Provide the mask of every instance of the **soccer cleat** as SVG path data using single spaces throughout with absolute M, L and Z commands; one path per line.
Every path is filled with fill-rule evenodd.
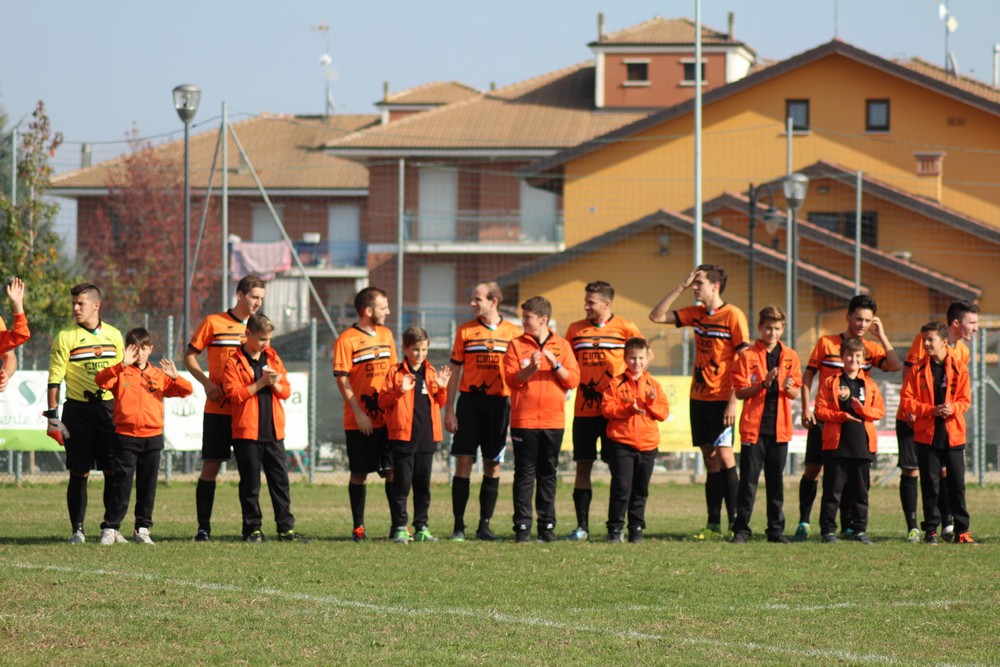
M 531 537 L 530 530 L 520 530 L 515 533 L 515 542 L 520 543 L 528 543 L 531 541 Z
M 209 531 L 203 529 L 199 529 L 193 539 L 194 542 L 208 542 L 211 540 Z
M 367 538 L 364 525 L 357 527 L 353 529 L 352 534 L 352 538 L 354 542 L 360 542 L 366 540 Z
M 830 544 L 835 543 L 839 541 L 835 533 L 827 533 L 822 535 L 822 542 Z
M 71 536 L 68 541 L 69 544 L 82 544 L 86 542 L 86 539 L 83 530 L 75 530 Z
M 140 527 L 134 531 L 134 541 L 138 544 L 144 544 L 151 545 L 155 544 L 151 538 L 149 533 L 149 529 L 145 527 Z
M 589 533 L 583 528 L 579 526 L 566 536 L 565 540 L 570 541 L 589 541 Z
M 951 542 L 955 541 L 954 524 L 948 524 L 943 526 L 940 538 L 946 542 Z
M 643 529 L 639 528 L 630 528 L 628 531 L 628 542 L 634 544 L 641 544 L 643 541 Z
M 537 540 L 539 542 L 543 542 L 547 543 L 556 542 L 558 539 L 554 531 L 551 529 L 546 528 L 538 531 Z
M 465 534 L 464 530 L 455 530 L 450 537 L 449 540 L 455 542 L 465 542 Z M 478 538 L 478 532 L 477 535 Z
M 785 535 L 781 534 L 767 536 L 767 542 L 770 543 L 787 544 L 791 542 Z
M 433 536 L 433 535 L 427 526 L 422 526 L 416 533 L 413 538 L 415 541 L 422 542 L 435 542 L 439 541 L 437 537 Z
M 845 540 L 857 540 L 857 533 L 851 528 L 846 528 L 839 533 L 839 538 Z
M 261 530 L 255 530 L 250 533 L 243 536 L 243 541 L 249 543 L 260 543 L 265 541 L 265 537 Z
M 933 545 L 938 545 L 938 537 L 937 532 L 933 530 L 930 530 L 925 532 L 923 540 L 924 544 Z
M 481 525 L 477 530 L 475 534 L 475 539 L 483 541 L 498 541 L 501 539 L 492 530 L 488 525 Z
M 918 528 L 912 528 L 908 533 L 906 540 L 907 543 L 919 543 L 921 538 L 920 531 Z
M 311 540 L 298 531 L 292 529 L 287 531 L 278 533 L 278 540 L 286 542 L 296 542 L 306 544 L 308 544 Z
M 410 540 L 410 536 L 406 528 L 401 528 L 395 531 L 393 538 L 393 542 L 401 544 L 408 544 Z
M 804 522 L 800 522 L 792 539 L 793 542 L 804 542 L 808 540 L 811 532 L 809 523 Z
M 976 544 L 969 531 L 965 531 L 957 536 L 955 542 L 959 544 Z
M 699 541 L 710 541 L 723 539 L 723 535 L 719 524 L 708 524 L 704 529 L 692 536 L 692 539 Z
M 871 546 L 873 544 L 866 532 L 862 532 L 858 533 L 855 533 L 852 539 L 861 543 L 867 546 Z
M 747 544 L 750 540 L 750 534 L 743 532 L 738 532 L 740 533 L 735 533 L 730 542 L 734 544 Z
M 104 546 L 109 546 L 114 544 L 117 542 L 116 537 L 117 529 L 106 528 L 101 530 L 100 542 L 99 543 Z
M 610 530 L 607 535 L 606 542 L 618 544 L 623 543 L 623 534 L 621 530 Z

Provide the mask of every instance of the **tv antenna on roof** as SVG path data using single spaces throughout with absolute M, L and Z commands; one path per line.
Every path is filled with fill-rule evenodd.
M 334 113 L 334 101 L 331 89 L 331 82 L 337 78 L 337 72 L 332 66 L 332 60 L 330 42 L 329 26 L 326 21 L 322 21 L 318 24 L 310 26 L 311 31 L 324 33 L 326 49 L 325 53 L 320 56 L 319 61 L 324 70 L 325 88 L 325 112 L 324 114 L 327 118 Z
M 958 21 L 950 11 L 948 7 L 949 0 L 940 0 L 938 8 L 939 10 L 939 17 L 945 24 L 945 62 L 944 66 L 947 73 L 957 77 L 958 73 L 957 61 L 949 49 L 949 40 L 950 34 L 956 31 L 958 26 Z

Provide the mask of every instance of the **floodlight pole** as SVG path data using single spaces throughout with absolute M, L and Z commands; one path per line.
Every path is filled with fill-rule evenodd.
M 200 100 L 201 92 L 199 88 L 191 84 L 183 84 L 174 88 L 173 92 L 175 108 L 184 125 L 184 237 L 183 260 L 183 308 L 181 334 L 185 342 L 190 334 L 189 328 L 190 306 L 190 155 L 189 144 L 190 124 L 196 114 Z

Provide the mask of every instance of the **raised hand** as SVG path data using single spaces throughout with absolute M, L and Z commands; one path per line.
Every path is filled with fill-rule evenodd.
M 124 348 L 122 364 L 125 366 L 133 365 L 138 359 L 138 346 L 134 344 L 128 345 Z
M 451 365 L 446 364 L 441 366 L 438 371 L 437 375 L 438 375 L 439 384 L 443 386 L 448 384 L 450 381 L 452 373 Z
M 406 393 L 414 389 L 416 382 L 415 376 L 408 374 L 404 374 L 401 380 L 400 387 L 402 392 Z
M 178 379 L 179 374 L 173 361 L 166 358 L 160 359 L 159 365 L 161 369 L 166 375 L 172 379 Z
M 19 277 L 14 277 L 6 288 L 8 296 L 11 302 L 13 313 L 18 314 L 23 313 L 23 303 L 25 288 L 23 281 Z

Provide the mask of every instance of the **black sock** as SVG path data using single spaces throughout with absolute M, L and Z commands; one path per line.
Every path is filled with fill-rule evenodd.
M 737 469 L 733 467 L 721 471 L 723 476 L 723 486 L 724 498 L 728 516 L 730 528 L 735 521 L 737 509 L 737 502 L 739 483 Z
M 900 481 L 900 488 L 899 490 L 901 503 L 908 531 L 912 530 L 918 527 L 917 516 L 918 483 L 918 477 L 903 476 Z
M 721 525 L 721 508 L 724 495 L 724 486 L 723 473 L 720 471 L 716 472 L 708 472 L 706 478 L 705 491 L 709 525 Z
M 942 520 L 941 527 L 953 525 L 954 519 L 950 502 L 950 498 L 948 494 L 948 478 L 941 476 L 939 487 L 938 506 L 939 512 Z
M 386 480 L 384 485 L 385 493 L 391 519 L 393 512 L 394 502 L 393 481 Z M 392 522 L 390 519 L 390 523 Z
M 499 478 L 483 477 L 479 498 L 480 506 L 480 523 L 485 522 L 488 524 L 494 513 L 499 493 Z
M 464 516 L 470 493 L 470 480 L 467 478 L 462 478 L 455 476 L 452 481 L 452 497 L 454 521 L 454 531 L 465 531 Z
M 78 530 L 82 532 L 84 524 L 87 507 L 87 478 L 70 474 L 67 490 L 67 504 L 71 525 L 74 532 Z
M 355 529 L 364 525 L 365 506 L 366 498 L 366 485 L 350 483 L 348 487 L 353 523 Z
M 800 522 L 808 524 L 810 520 L 811 511 L 817 494 L 818 484 L 818 480 L 810 480 L 803 476 L 800 481 L 799 493 L 800 515 Z
M 216 480 L 207 481 L 199 478 L 196 488 L 196 510 L 199 530 L 203 530 L 207 532 L 211 531 L 210 523 L 213 510 L 216 487 Z
M 583 489 L 575 488 L 573 492 L 573 498 L 578 526 L 584 530 L 589 532 L 589 509 L 592 498 L 592 489 Z

